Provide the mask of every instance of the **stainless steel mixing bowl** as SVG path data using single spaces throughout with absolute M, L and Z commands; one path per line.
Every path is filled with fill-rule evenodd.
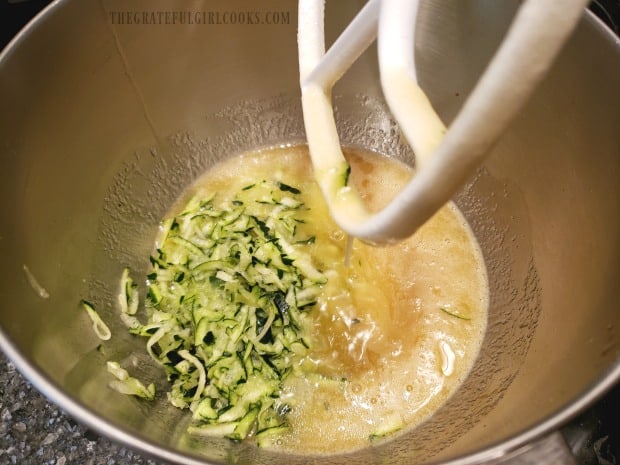
M 319 458 L 278 455 L 232 442 L 191 438 L 184 433 L 185 415 L 160 399 L 151 405 L 107 389 L 106 359 L 134 362 L 140 376 L 155 378 L 163 388 L 163 378 L 145 355 L 143 342 L 126 335 L 114 304 L 120 272 L 127 265 L 138 273 L 146 269 L 158 221 L 179 193 L 216 160 L 253 148 L 305 141 L 299 99 L 296 51 L 296 2 L 289 0 L 250 1 L 110 0 L 57 0 L 6 48 L 0 58 L 0 137 L 2 222 L 0 232 L 0 347 L 44 394 L 80 421 L 114 439 L 159 458 L 178 463 L 415 463 L 438 461 L 463 464 L 510 458 L 543 443 L 561 455 L 564 445 L 555 430 L 612 386 L 620 378 L 620 129 L 620 43 L 594 19 L 586 15 L 545 82 L 482 167 L 455 199 L 475 231 L 487 263 L 492 294 L 488 329 L 478 361 L 461 389 L 427 422 L 413 431 L 355 453 Z M 446 123 L 452 120 L 497 46 L 519 4 L 518 0 L 438 0 L 426 2 L 420 18 L 417 60 L 424 87 Z M 383 102 L 378 82 L 375 50 L 368 50 L 333 91 L 342 141 L 414 162 Z M 352 18 L 362 1 L 328 1 L 328 30 L 331 41 Z M 113 332 L 112 340 L 101 345 L 78 301 L 85 297 L 93 301 Z

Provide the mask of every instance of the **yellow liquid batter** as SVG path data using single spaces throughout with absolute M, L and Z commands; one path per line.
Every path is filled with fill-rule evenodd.
M 191 190 L 191 196 L 202 189 L 230 196 L 244 186 L 263 179 L 276 179 L 300 189 L 309 208 L 299 226 L 308 235 L 316 236 L 311 252 L 316 264 L 329 277 L 318 304 L 313 310 L 313 344 L 310 354 L 302 363 L 309 371 L 334 379 L 333 383 L 318 383 L 316 376 L 298 377 L 290 375 L 285 382 L 283 397 L 294 407 L 288 417 L 291 427 L 272 447 L 297 453 L 319 454 L 344 452 L 367 446 L 369 441 L 395 429 L 402 431 L 414 427 L 432 415 L 459 386 L 468 374 L 478 353 L 486 327 L 488 298 L 487 278 L 481 252 L 465 220 L 453 204 L 446 205 L 412 237 L 395 245 L 376 247 L 354 241 L 349 266 L 345 266 L 346 235 L 333 223 L 314 177 L 307 148 L 299 146 L 254 152 L 229 159 L 210 169 Z M 404 164 L 372 153 L 345 151 L 345 155 L 352 168 L 350 182 L 359 190 L 370 211 L 381 209 L 409 180 L 414 172 Z

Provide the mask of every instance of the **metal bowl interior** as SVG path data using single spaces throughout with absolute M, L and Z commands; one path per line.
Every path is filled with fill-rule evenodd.
M 142 341 L 128 336 L 117 316 L 114 301 L 122 268 L 145 271 L 159 220 L 186 186 L 216 161 L 251 149 L 305 141 L 299 98 L 296 50 L 296 10 L 289 0 L 269 0 L 258 5 L 248 0 L 210 2 L 201 23 L 153 24 L 113 16 L 128 9 L 121 0 L 86 2 L 63 0 L 55 2 L 0 55 L 0 141 L 2 203 L 0 345 L 35 385 L 72 415 L 112 438 L 160 458 L 179 463 L 308 463 L 308 458 L 266 452 L 244 444 L 193 438 L 185 434 L 186 416 L 161 398 L 149 405 L 107 389 L 106 359 L 135 362 L 140 375 L 164 382 L 162 375 L 148 360 Z M 313 459 L 327 463 L 421 463 L 433 461 L 482 462 L 550 432 L 595 399 L 620 378 L 620 298 L 616 290 L 620 272 L 620 105 L 620 44 L 598 22 L 586 16 L 546 80 L 481 169 L 455 198 L 476 234 L 487 262 L 491 291 L 488 331 L 478 360 L 461 389 L 426 423 L 414 430 L 355 453 Z M 420 20 L 417 60 L 423 85 L 445 122 L 452 121 L 505 32 L 519 2 L 463 1 L 426 2 Z M 413 163 L 413 154 L 401 139 L 380 93 L 375 50 L 367 51 L 333 91 L 342 141 Z M 78 301 L 84 297 L 94 301 L 115 336 L 102 350 Z M 328 33 L 332 41 L 360 8 L 357 1 L 327 3 Z M 209 13 L 222 20 L 226 12 L 278 13 L 278 24 L 209 24 Z M 131 7 L 134 12 L 183 11 L 187 3 L 167 0 L 136 0 Z M 45 299 L 33 279 L 50 294 Z

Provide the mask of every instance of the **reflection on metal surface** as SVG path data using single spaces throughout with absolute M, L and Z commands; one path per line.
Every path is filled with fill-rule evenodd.
M 294 59 L 294 26 L 278 29 L 265 45 L 252 28 L 237 28 L 227 41 L 216 42 L 216 28 L 169 29 L 122 27 L 124 49 L 156 126 L 170 136 L 167 150 L 150 150 L 153 139 L 99 11 L 88 2 L 65 1 L 28 33 L 10 58 L 21 72 L 1 74 L 0 153 L 6 163 L 2 174 L 4 224 L 0 244 L 12 269 L 3 272 L 5 284 L 22 279 L 2 290 L 6 301 L 0 312 L 2 346 L 44 393 L 81 421 L 123 443 L 177 462 L 200 463 L 185 454 L 203 444 L 183 444 L 184 453 L 172 449 L 179 437 L 168 426 L 177 424 L 166 409 L 128 403 L 115 406 L 110 394 L 88 380 L 98 380 L 105 356 L 91 350 L 100 342 L 93 337 L 85 348 L 75 336 L 86 326 L 76 319 L 78 299 L 88 291 L 104 302 L 113 300 L 121 262 L 139 269 L 144 250 L 153 242 L 148 235 L 165 209 L 166 196 L 173 196 L 222 150 L 251 148 L 255 143 L 271 143 L 284 134 L 297 141 L 303 138 L 297 107 L 284 114 L 279 109 L 297 98 Z M 585 21 L 552 77 L 497 149 L 474 191 L 496 226 L 480 222 L 478 232 L 487 236 L 487 254 L 502 255 L 512 270 L 507 274 L 497 265 L 495 307 L 485 361 L 503 364 L 487 376 L 480 370 L 460 412 L 466 419 L 440 423 L 428 433 L 436 447 L 440 437 L 452 438 L 450 458 L 477 451 L 476 444 L 488 448 L 468 462 L 506 456 L 506 436 L 513 450 L 561 425 L 604 393 L 618 377 L 605 369 L 618 361 L 617 220 L 618 178 L 618 109 L 609 103 L 618 100 L 618 68 L 611 68 L 618 54 L 593 21 Z M 492 43 L 502 32 L 503 5 L 519 2 L 446 1 L 455 15 L 459 5 L 476 4 L 462 28 L 452 26 L 447 45 L 453 44 L 452 55 L 429 52 L 424 58 L 429 67 L 425 81 L 446 116 L 454 115 L 477 73 L 493 50 Z M 363 70 L 336 90 L 337 119 L 349 143 L 362 140 L 373 149 L 406 159 L 411 155 L 398 144 L 399 134 L 383 107 L 368 62 L 361 61 Z M 351 464 L 366 460 L 394 461 L 395 454 L 415 461 L 414 438 L 379 446 L 369 455 L 341 459 Z M 50 300 L 32 299 L 32 289 L 18 270 L 24 262 L 39 276 L 55 276 Z M 220 444 L 210 457 L 252 462 L 259 452 Z M 131 236 L 136 207 L 153 206 L 143 217 L 152 223 L 135 228 L 127 251 L 115 248 L 120 235 Z M 131 340 L 118 340 L 105 357 L 132 353 Z M 605 459 L 607 433 L 587 441 Z M 32 41 L 43 40 L 56 48 L 53 57 L 42 55 Z M 46 313 L 45 325 L 36 325 L 37 311 L 53 302 L 55 311 Z M 90 288 L 73 289 L 65 283 L 82 283 L 85 278 Z M 229 62 L 230 55 L 248 53 L 244 60 Z M 204 44 L 218 43 L 212 54 L 205 54 Z M 507 204 L 518 208 L 513 217 L 503 209 Z M 458 442 L 478 433 L 481 441 Z M 344 10 L 339 17 L 343 23 L 350 13 Z M 64 14 L 83 21 L 62 20 Z M 473 427 L 463 435 L 462 424 Z M 256 131 L 244 138 L 246 128 Z

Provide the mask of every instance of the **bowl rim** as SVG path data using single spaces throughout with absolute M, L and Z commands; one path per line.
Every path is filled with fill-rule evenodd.
M 39 370 L 34 363 L 27 359 L 0 326 L 0 349 L 30 383 L 51 402 L 76 420 L 105 437 L 148 456 L 157 459 L 187 465 L 204 465 L 209 463 L 204 459 L 157 445 L 147 439 L 126 431 L 121 427 L 99 416 L 78 400 L 66 394 L 58 384 Z M 431 461 L 430 464 L 453 465 L 461 465 L 480 464 L 507 457 L 527 445 L 553 435 L 565 424 L 587 409 L 620 382 L 620 355 L 614 364 L 597 380 L 576 397 L 537 423 L 506 439 L 498 441 L 466 455 L 457 456 L 443 461 Z M 19 46 L 24 41 L 35 31 L 38 26 L 70 0 L 53 0 L 26 24 L 0 52 L 0 67 Z M 620 55 L 620 38 L 599 18 L 587 9 L 584 16 L 585 23 L 596 30 L 604 40 L 609 40 L 617 49 Z

